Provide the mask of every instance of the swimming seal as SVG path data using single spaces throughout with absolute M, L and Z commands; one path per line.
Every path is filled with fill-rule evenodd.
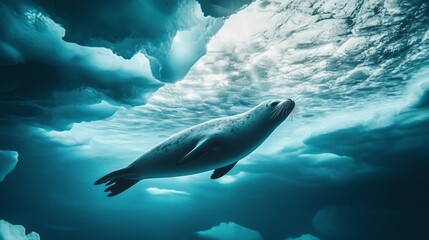
M 174 177 L 199 173 L 214 169 L 211 179 L 220 178 L 232 169 L 238 161 L 248 155 L 264 142 L 269 135 L 284 121 L 295 107 L 295 102 L 290 99 L 284 101 L 276 100 L 267 100 L 247 112 L 231 116 L 214 119 L 191 127 L 171 136 L 151 149 L 125 168 L 110 173 L 96 181 L 94 185 L 106 184 L 106 192 L 110 192 L 108 196 L 114 196 L 124 191 L 143 179 L 154 178 Z

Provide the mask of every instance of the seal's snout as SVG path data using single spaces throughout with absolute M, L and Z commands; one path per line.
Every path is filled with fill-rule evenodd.
M 275 107 L 273 111 L 272 112 L 271 119 L 286 119 L 286 118 L 293 110 L 295 106 L 295 102 L 293 100 L 289 99 L 281 101 L 275 101 L 271 103 L 271 106 Z
M 296 107 L 295 106 L 295 103 L 292 99 L 288 98 L 287 101 L 288 102 L 290 103 L 292 108 Z

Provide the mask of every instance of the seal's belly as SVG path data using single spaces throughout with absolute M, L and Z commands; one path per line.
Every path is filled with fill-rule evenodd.
M 169 152 L 162 152 L 156 155 L 151 156 L 147 156 L 147 159 L 142 159 L 140 166 L 137 168 L 141 169 L 139 178 L 153 178 L 170 177 L 181 176 L 200 173 L 223 167 L 238 161 L 249 154 L 254 148 L 250 146 L 221 146 L 210 150 L 198 158 L 187 163 L 178 165 L 179 160 L 189 152 L 192 148 L 192 146 L 181 146 L 181 148 L 176 148 Z

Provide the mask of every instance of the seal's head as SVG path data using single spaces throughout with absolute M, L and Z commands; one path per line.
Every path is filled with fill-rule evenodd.
M 257 115 L 258 120 L 266 124 L 271 125 L 276 127 L 286 119 L 293 110 L 295 106 L 295 102 L 290 99 L 285 100 L 268 100 L 263 102 L 250 111 Z

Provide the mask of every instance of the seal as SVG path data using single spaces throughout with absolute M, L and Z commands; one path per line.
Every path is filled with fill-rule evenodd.
M 125 168 L 115 171 L 104 176 L 95 182 L 94 185 L 106 184 L 105 192 L 109 192 L 108 197 L 114 196 L 126 190 L 141 180 L 151 178 L 175 177 L 199 173 L 215 169 L 210 179 L 216 179 L 222 177 L 232 169 L 238 161 L 252 152 L 263 143 L 270 134 L 285 120 L 295 107 L 294 101 L 288 99 L 283 101 L 279 100 L 267 100 L 250 110 L 240 114 L 214 119 L 191 127 L 173 135 L 151 149 Z

